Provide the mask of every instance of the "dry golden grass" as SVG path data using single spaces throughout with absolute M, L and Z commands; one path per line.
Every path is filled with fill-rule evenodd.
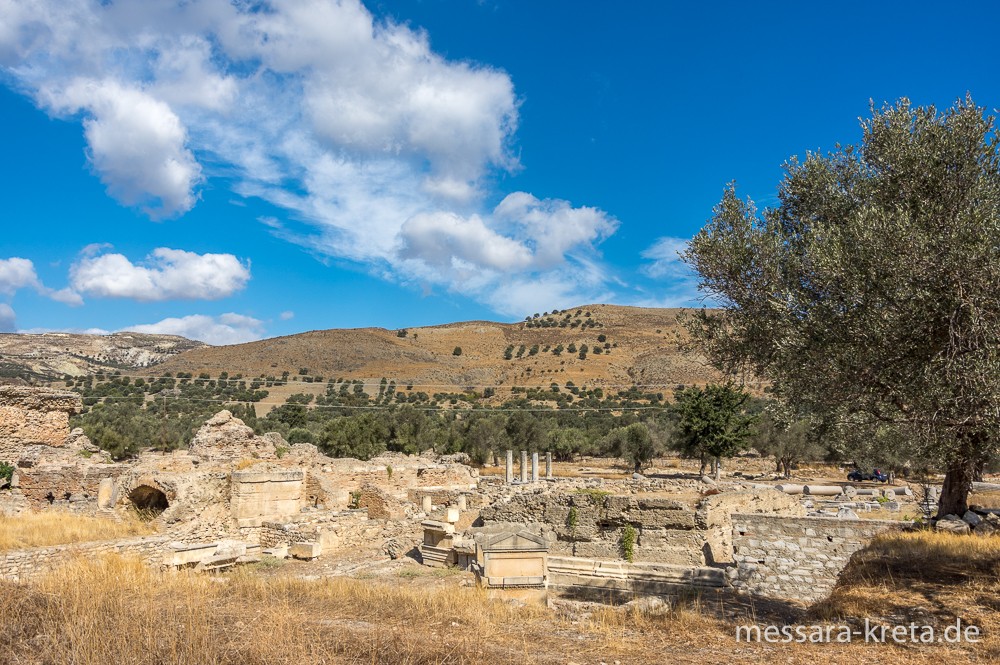
M 830 597 L 812 608 L 813 617 L 830 620 L 846 617 L 891 617 L 900 623 L 949 624 L 961 616 L 963 623 L 979 626 L 986 635 L 979 654 L 987 662 L 1000 662 L 1000 536 L 957 535 L 932 531 L 919 531 L 880 536 L 867 548 L 855 554 Z
M 398 584 L 399 580 L 306 579 L 258 576 L 251 568 L 218 578 L 189 572 L 156 572 L 135 561 L 111 556 L 94 560 L 79 560 L 33 583 L 0 583 L 0 661 L 23 665 L 56 663 L 91 664 L 190 664 L 435 663 L 664 663 L 822 663 L 893 662 L 922 663 L 959 662 L 960 652 L 934 648 L 917 653 L 889 645 L 778 645 L 735 643 L 734 626 L 712 617 L 708 602 L 693 595 L 658 612 L 606 607 L 575 617 L 560 616 L 542 606 L 518 605 L 492 600 L 479 590 L 459 587 L 432 590 Z
M 124 538 L 152 534 L 154 528 L 136 518 L 117 521 L 63 512 L 49 511 L 37 513 L 25 513 L 12 517 L 0 515 L 0 552 L 26 548 Z

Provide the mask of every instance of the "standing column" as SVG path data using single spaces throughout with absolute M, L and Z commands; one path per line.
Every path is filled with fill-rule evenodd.
M 528 479 L 527 456 L 527 451 L 520 451 L 520 483 L 527 483 Z
M 532 483 L 537 483 L 539 479 L 539 472 L 538 468 L 539 462 L 539 456 L 537 452 L 533 452 L 531 460 L 531 479 Z
M 547 451 L 546 456 L 546 464 L 545 479 L 553 479 L 552 470 L 552 453 Z
M 506 450 L 506 463 L 505 480 L 508 485 L 513 483 L 513 454 L 512 450 Z

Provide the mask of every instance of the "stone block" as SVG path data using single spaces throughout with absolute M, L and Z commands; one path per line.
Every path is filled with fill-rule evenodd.
M 296 559 L 311 560 L 320 556 L 322 551 L 321 543 L 315 542 L 297 542 L 291 544 L 288 549 L 289 555 Z

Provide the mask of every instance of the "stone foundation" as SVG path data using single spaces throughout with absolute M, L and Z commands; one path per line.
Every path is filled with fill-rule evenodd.
M 816 601 L 826 596 L 833 588 L 841 571 L 845 568 L 854 552 L 864 547 L 879 533 L 903 529 L 908 524 L 890 521 L 825 518 L 793 518 L 769 515 L 733 515 L 734 566 L 727 571 L 733 588 L 756 595 L 802 601 Z

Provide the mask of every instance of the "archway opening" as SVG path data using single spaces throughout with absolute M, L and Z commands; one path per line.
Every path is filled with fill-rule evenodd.
M 142 519 L 150 520 L 154 519 L 169 507 L 169 502 L 165 494 L 158 489 L 145 485 L 140 485 L 130 493 L 128 498 Z

